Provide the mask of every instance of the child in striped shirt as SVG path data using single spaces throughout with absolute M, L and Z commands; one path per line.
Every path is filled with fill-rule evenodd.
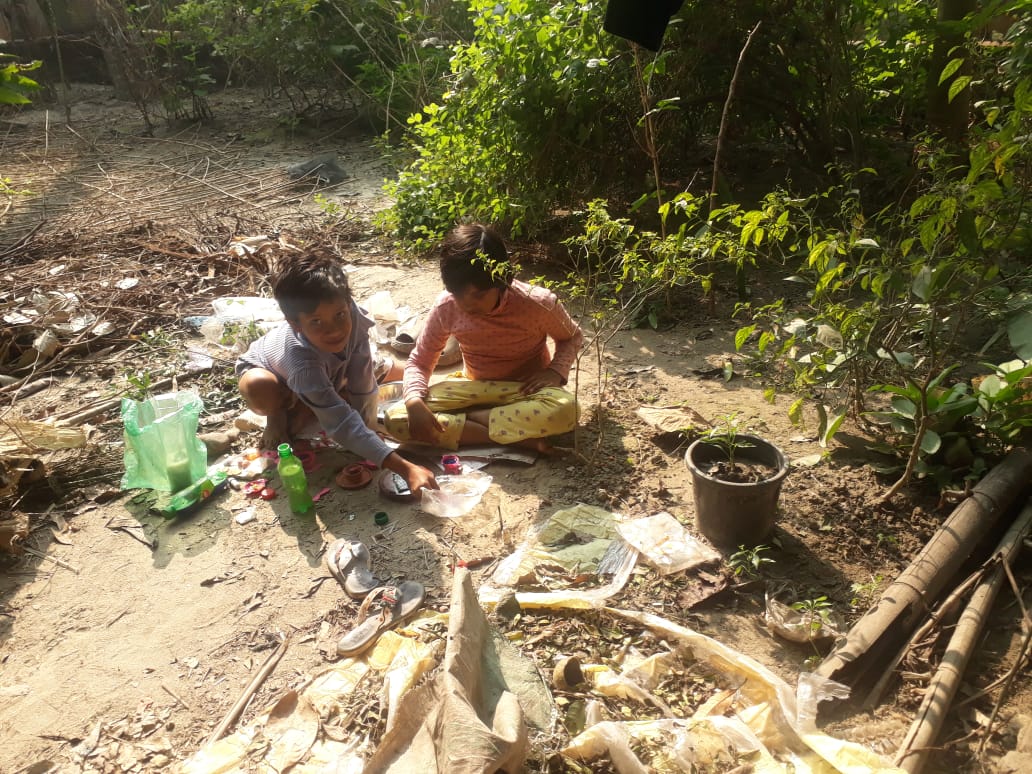
M 413 493 L 424 487 L 437 488 L 433 473 L 404 459 L 386 445 L 371 427 L 375 423 L 378 393 L 368 332 L 374 323 L 352 299 L 345 272 L 330 253 L 316 250 L 287 256 L 273 278 L 273 293 L 287 321 L 254 342 L 237 362 L 238 387 L 251 411 L 268 418 L 262 446 L 273 450 L 281 442 L 288 442 L 313 413 L 328 437 L 348 450 L 404 477 Z

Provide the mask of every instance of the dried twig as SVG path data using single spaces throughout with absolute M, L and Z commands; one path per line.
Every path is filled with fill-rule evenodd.
M 208 738 L 205 744 L 210 744 L 222 738 L 238 719 L 247 705 L 261 686 L 277 665 L 286 651 L 291 638 L 288 636 L 283 639 L 278 647 L 266 660 L 262 666 L 245 688 L 226 716 L 219 724 Z

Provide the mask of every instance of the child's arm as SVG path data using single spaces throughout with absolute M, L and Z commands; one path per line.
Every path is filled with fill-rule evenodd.
M 556 300 L 555 306 L 551 309 L 546 322 L 547 335 L 551 337 L 555 343 L 555 352 L 549 368 L 559 374 L 564 385 L 568 379 L 570 370 L 583 343 L 583 332 L 578 324 L 573 320 L 560 302 Z
M 328 437 L 355 454 L 380 465 L 391 451 L 383 441 L 367 424 L 364 417 L 342 397 L 326 375 L 313 369 L 293 375 L 290 383 L 298 385 L 295 390 L 302 402 L 309 406 Z

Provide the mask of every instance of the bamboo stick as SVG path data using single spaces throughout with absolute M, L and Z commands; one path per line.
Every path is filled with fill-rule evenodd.
M 970 658 L 976 647 L 998 592 L 1006 577 L 1004 567 L 1017 556 L 1032 524 L 1032 503 L 1028 503 L 1000 542 L 993 554 L 1001 559 L 995 569 L 980 582 L 960 618 L 938 668 L 929 684 L 920 708 L 895 760 L 896 764 L 912 774 L 918 774 L 922 769 L 945 720 Z
M 1026 492 L 1032 479 L 1032 454 L 1020 447 L 1014 450 L 973 489 L 971 496 L 958 506 L 900 576 L 885 589 L 877 604 L 862 617 L 849 632 L 844 643 L 830 653 L 815 671 L 820 676 L 854 686 L 872 683 L 936 602 L 939 596 L 981 541 L 1022 493 Z

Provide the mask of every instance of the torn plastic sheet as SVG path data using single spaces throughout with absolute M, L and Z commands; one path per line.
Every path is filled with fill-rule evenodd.
M 618 523 L 617 528 L 621 536 L 642 554 L 646 561 L 664 575 L 680 571 L 718 560 L 721 554 L 688 533 L 682 524 L 666 511 L 651 516 Z
M 479 774 L 522 770 L 528 744 L 528 725 L 549 733 L 553 722 L 554 702 L 537 668 L 491 627 L 477 601 L 468 570 L 458 569 L 453 584 L 447 645 L 441 669 L 428 681 L 406 694 L 400 703 L 395 722 L 381 740 L 365 770 L 366 774 Z
M 739 708 L 734 717 L 748 728 L 749 736 L 731 719 L 715 714 L 725 705 L 725 701 L 707 702 L 694 718 L 600 724 L 588 728 L 574 739 L 563 753 L 586 761 L 608 752 L 620 773 L 655 770 L 646 768 L 630 749 L 630 740 L 646 740 L 684 728 L 690 742 L 702 727 L 682 723 L 705 720 L 723 736 L 728 750 L 734 750 L 740 762 L 753 764 L 753 771 L 801 774 L 873 774 L 902 773 L 871 750 L 858 744 L 834 738 L 816 730 L 814 722 L 818 702 L 831 698 L 841 698 L 848 688 L 812 675 L 800 677 L 798 694 L 783 680 L 753 659 L 709 637 L 649 613 L 606 608 L 608 612 L 646 627 L 670 643 L 689 651 L 692 657 L 704 663 L 736 688 L 732 698 Z M 669 755 L 661 771 L 687 772 L 702 762 L 685 764 L 674 755 Z
M 179 770 L 183 774 L 220 774 L 224 772 L 278 772 L 287 767 L 296 774 L 332 771 L 338 774 L 361 774 L 368 750 L 363 748 L 364 735 L 343 730 L 336 724 L 349 713 L 349 697 L 372 672 L 383 672 L 385 701 L 388 707 L 388 728 L 399 699 L 413 684 L 436 665 L 440 641 L 422 643 L 404 633 L 440 623 L 446 616 L 428 613 L 410 623 L 404 630 L 385 632 L 371 650 L 357 658 L 345 659 L 319 671 L 298 688 L 283 695 L 250 723 L 225 738 L 207 744 L 183 763 Z M 256 760 L 255 750 L 264 750 Z
M 619 774 L 648 774 L 652 772 L 693 772 L 719 766 L 721 771 L 729 770 L 737 762 L 748 762 L 754 774 L 772 773 L 783 774 L 787 768 L 775 760 L 748 726 L 739 719 L 716 716 L 708 718 L 618 722 L 604 721 L 588 728 L 571 741 L 561 754 L 578 760 L 589 761 L 608 756 Z M 644 742 L 648 748 L 655 751 L 655 755 L 646 765 L 632 750 L 631 741 Z
M 403 628 L 383 633 L 371 650 L 359 657 L 343 660 L 316 673 L 297 688 L 283 693 L 271 707 L 229 736 L 206 745 L 180 766 L 180 774 L 220 774 L 224 772 L 279 772 L 288 770 L 294 774 L 351 774 L 381 772 L 388 774 L 485 774 L 501 770 L 520 771 L 525 756 L 529 725 L 546 734 L 553 728 L 556 713 L 553 699 L 535 664 L 523 656 L 489 624 L 477 601 L 468 570 L 456 570 L 449 614 L 425 612 Z M 375 750 L 369 749 L 367 727 L 352 724 L 356 690 L 366 681 L 382 681 L 381 700 L 387 711 L 386 731 Z M 427 644 L 418 640 L 420 633 L 433 639 Z M 441 663 L 432 679 L 423 679 Z M 447 621 L 447 638 L 441 625 Z
M 618 515 L 593 506 L 579 504 L 573 507 L 560 510 L 531 530 L 515 552 L 501 562 L 488 583 L 480 589 L 479 597 L 482 605 L 493 606 L 509 589 L 514 591 L 521 608 L 576 608 L 581 609 L 602 607 L 607 599 L 621 590 L 629 578 L 637 559 L 638 551 L 622 539 L 617 528 L 621 519 Z M 608 580 L 595 587 L 581 588 L 576 585 L 586 580 Z M 549 591 L 529 591 L 528 586 L 542 587 L 546 582 L 554 585 Z M 557 571 L 566 574 L 567 580 L 556 579 L 550 573 Z

